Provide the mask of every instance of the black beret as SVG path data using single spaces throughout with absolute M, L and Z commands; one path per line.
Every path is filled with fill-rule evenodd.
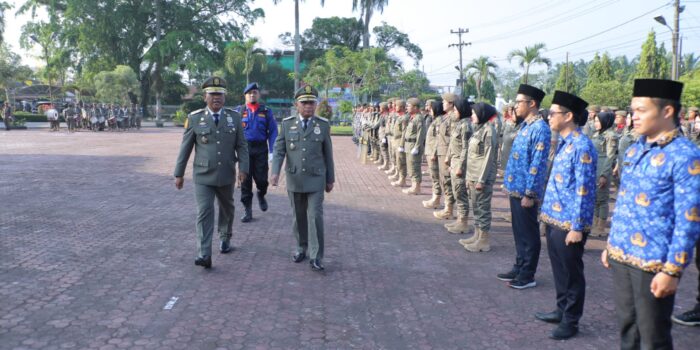
M 680 101 L 683 88 L 683 83 L 677 82 L 677 81 L 657 79 L 638 79 L 634 80 L 633 97 L 646 97 L 666 99 L 676 101 Z
M 522 94 L 530 97 L 534 100 L 541 102 L 546 94 L 545 93 L 545 92 L 533 86 L 525 84 L 521 84 L 517 92 L 518 94 Z

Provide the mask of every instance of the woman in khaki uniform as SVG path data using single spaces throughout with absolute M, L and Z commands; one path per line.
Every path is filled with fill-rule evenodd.
M 616 159 L 618 144 L 618 135 L 612 127 L 614 123 L 614 113 L 605 111 L 607 112 L 600 112 L 595 118 L 595 132 L 591 138 L 598 154 L 597 175 L 598 180 L 594 213 L 594 223 L 591 236 L 596 237 L 604 237 L 609 210 L 610 185 L 612 178 L 612 171 L 613 165 Z
M 451 178 L 452 189 L 457 208 L 458 216 L 456 221 L 444 225 L 447 230 L 451 233 L 466 233 L 469 228 L 468 223 L 469 201 L 469 191 L 466 185 L 467 152 L 470 138 L 472 134 L 472 129 L 470 124 L 471 108 L 470 103 L 465 99 L 459 99 L 455 101 L 455 108 L 454 119 L 455 125 L 451 134 L 447 158 L 445 164 L 449 166 Z
M 441 186 L 437 147 L 437 134 L 439 127 L 441 116 L 445 113 L 442 106 L 442 102 L 434 101 L 431 104 L 429 111 L 429 117 L 425 119 L 427 127 L 425 153 L 426 158 L 430 172 L 432 187 L 432 195 L 431 199 L 422 202 L 424 208 L 436 209 L 440 204 L 442 193 L 443 191 Z
M 493 185 L 496 180 L 498 147 L 498 135 L 493 123 L 489 122 L 493 117 L 497 117 L 497 111 L 492 105 L 481 102 L 473 105 L 471 119 L 473 130 L 473 134 L 469 140 L 466 178 L 471 198 L 471 203 L 474 216 L 476 231 L 472 237 L 458 241 L 466 250 L 473 252 L 490 251 L 489 234 L 492 216 L 491 209 L 491 202 L 493 191 Z

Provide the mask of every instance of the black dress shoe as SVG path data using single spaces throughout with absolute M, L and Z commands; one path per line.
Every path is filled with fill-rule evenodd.
M 319 271 L 325 270 L 324 269 L 324 267 L 319 259 L 312 259 L 311 258 L 310 263 L 312 270 Z
M 506 273 L 502 273 L 497 275 L 497 278 L 502 281 L 509 282 L 513 280 L 517 277 L 518 273 L 516 271 L 512 270 Z
M 560 323 L 558 327 L 553 330 L 550 336 L 551 339 L 558 340 L 565 340 L 574 337 L 578 332 L 578 327 L 568 324 Z
M 245 223 L 252 221 L 253 218 L 252 213 L 252 209 L 250 206 L 246 206 L 244 209 L 244 215 L 241 220 L 244 224 Z
M 230 244 L 230 240 L 226 239 L 228 240 L 225 240 L 221 241 L 220 247 L 220 251 L 222 254 L 226 254 L 232 251 L 233 251 L 233 247 Z
M 197 259 L 195 261 L 195 265 L 202 266 L 206 269 L 207 269 L 211 268 L 212 264 L 211 257 L 209 256 L 206 256 L 202 257 L 197 257 Z
M 259 193 L 258 194 L 258 198 L 260 210 L 264 212 L 268 210 L 268 204 L 264 196 Z
M 560 323 L 562 319 L 562 313 L 557 310 L 547 313 L 543 312 L 539 312 L 535 313 L 535 318 L 542 321 L 549 323 Z
M 293 262 L 298 263 L 304 260 L 305 258 L 306 257 L 304 252 L 298 252 L 293 255 Z

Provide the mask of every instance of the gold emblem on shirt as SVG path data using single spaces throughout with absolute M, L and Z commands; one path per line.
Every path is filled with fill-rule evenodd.
M 650 205 L 650 201 L 648 197 L 645 193 L 639 193 L 635 198 L 635 202 L 636 204 L 644 207 L 648 207 Z
M 538 171 L 538 169 L 534 167 L 532 167 L 529 172 L 532 175 L 536 175 Z
M 584 196 L 588 194 L 588 190 L 584 187 L 586 186 L 580 186 L 577 190 L 577 194 L 580 196 Z
M 632 244 L 643 248 L 647 245 L 647 241 L 641 233 L 638 232 L 636 233 L 630 237 L 630 240 Z
M 538 151 L 542 151 L 546 148 L 545 147 L 544 143 L 541 142 L 537 143 L 537 144 L 535 148 Z
M 619 196 L 624 196 L 626 193 L 626 189 L 622 188 L 621 188 L 619 192 Z
M 636 151 L 636 149 L 635 148 L 631 148 L 627 153 L 627 157 L 631 157 L 635 155 Z
M 513 178 L 510 174 L 507 179 L 508 182 L 512 182 L 513 180 Z
M 514 152 L 513 155 L 513 159 L 518 160 L 519 158 L 519 154 L 516 152 Z
M 700 222 L 700 215 L 699 211 L 697 207 L 693 207 L 688 211 L 685 212 L 685 217 L 688 221 L 699 222 Z
M 562 210 L 561 204 L 559 202 L 555 202 L 552 206 L 552 209 L 557 212 L 561 212 Z
M 574 148 L 573 144 L 569 144 L 565 149 L 566 154 L 567 153 L 569 153 L 573 152 Z
M 687 252 L 678 252 L 680 253 L 676 253 L 674 256 L 676 262 L 682 265 L 686 263 L 688 255 Z
M 692 167 L 688 166 L 688 171 L 690 175 L 696 175 L 700 174 L 700 160 L 694 160 L 693 163 Z
M 663 153 L 659 153 L 651 158 L 651 165 L 655 167 L 658 167 L 662 165 L 665 161 L 665 154 Z
M 555 181 L 559 183 L 563 183 L 563 176 L 559 173 L 558 172 L 555 176 Z
M 588 153 L 584 153 L 584 154 L 580 159 L 580 161 L 584 164 L 590 164 L 592 162 L 592 158 L 591 157 Z

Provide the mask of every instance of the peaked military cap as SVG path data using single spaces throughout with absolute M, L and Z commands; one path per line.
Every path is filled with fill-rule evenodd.
M 306 85 L 306 86 L 300 88 L 296 91 L 295 96 L 295 100 L 298 102 L 312 101 L 315 102 L 317 101 L 318 94 L 317 90 L 310 85 Z
M 570 110 L 575 114 L 579 114 L 585 111 L 588 103 L 584 100 L 575 95 L 561 91 L 556 90 L 552 100 L 552 104 L 556 104 L 565 107 Z
M 545 92 L 533 86 L 525 84 L 521 84 L 517 92 L 518 94 L 522 94 L 530 97 L 534 100 L 541 102 L 546 94 L 545 93 Z
M 457 95 L 453 93 L 445 93 L 441 96 L 442 98 L 442 99 L 448 102 L 454 103 L 456 101 L 457 97 Z
M 407 99 L 406 103 L 409 104 L 416 106 L 420 106 L 421 104 L 419 99 L 414 97 Z
M 676 101 L 680 101 L 683 88 L 683 83 L 671 80 L 655 79 L 637 79 L 634 81 L 633 96 L 636 97 L 646 97 L 666 99 Z
M 253 82 L 253 83 L 248 84 L 245 88 L 243 92 L 245 94 L 252 90 L 259 90 L 259 87 L 257 82 Z
M 202 88 L 205 93 L 226 93 L 226 81 L 222 78 L 214 76 L 209 78 L 202 84 Z

